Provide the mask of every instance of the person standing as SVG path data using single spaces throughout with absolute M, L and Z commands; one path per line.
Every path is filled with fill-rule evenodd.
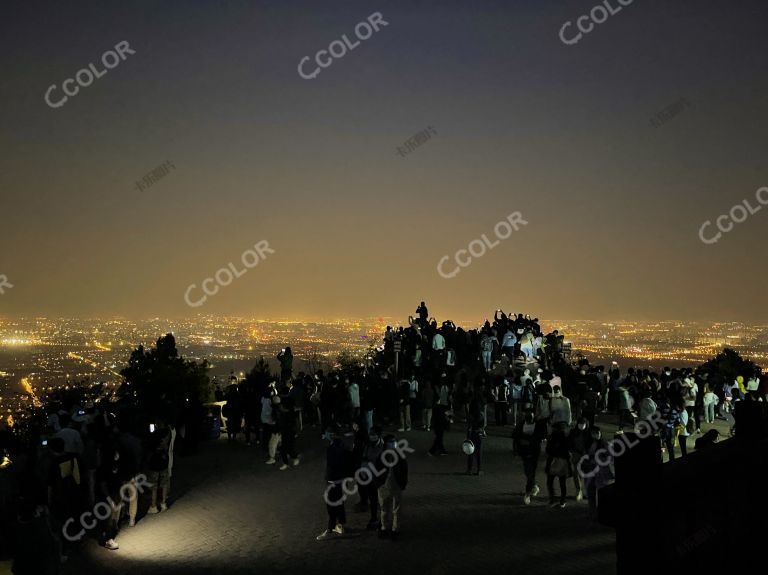
M 351 453 L 345 446 L 340 428 L 336 427 L 333 432 L 332 439 L 326 453 L 326 469 L 325 478 L 328 485 L 325 492 L 326 509 L 328 514 L 328 521 L 326 530 L 317 537 L 319 541 L 343 535 L 346 521 L 345 502 L 346 498 L 342 486 L 351 465 Z
M 273 398 L 277 397 L 273 382 L 270 386 L 270 388 L 264 395 L 261 400 L 262 406 L 261 419 L 264 436 L 264 444 L 267 448 L 269 457 L 265 464 L 271 465 L 276 463 L 276 455 L 280 437 L 277 425 L 277 421 L 275 412 Z
M 567 428 L 571 426 L 572 416 L 570 400 L 562 394 L 562 389 L 558 386 L 553 387 L 553 395 L 550 401 L 549 411 L 551 424 L 553 425 L 561 423 Z
M 356 382 L 352 381 L 348 378 L 346 378 L 347 392 L 349 397 L 350 411 L 351 409 L 350 417 L 350 421 L 358 421 L 361 406 L 360 391 L 359 386 Z
M 399 537 L 401 522 L 400 512 L 402 501 L 402 494 L 408 483 L 408 467 L 406 459 L 400 452 L 396 451 L 397 442 L 394 436 L 388 435 L 384 440 L 385 448 L 379 459 L 380 485 L 378 489 L 378 497 L 381 514 L 381 527 L 379 531 L 379 537 L 395 540 Z
M 575 429 L 572 430 L 568 436 L 569 448 L 571 458 L 571 462 L 573 469 L 578 470 L 579 463 L 586 454 L 591 443 L 591 434 L 587 418 L 582 416 L 578 421 Z M 573 475 L 574 485 L 577 491 L 576 500 L 580 502 L 583 498 L 585 490 L 580 480 L 580 474 L 574 471 Z
M 169 458 L 171 434 L 168 426 L 162 421 L 158 421 L 156 430 L 150 433 L 150 444 L 151 452 L 147 464 L 148 469 L 147 478 L 151 486 L 151 504 L 147 514 L 156 514 L 167 510 L 167 500 L 170 476 L 169 475 L 170 463 Z
M 281 382 L 286 383 L 292 376 L 293 355 L 290 347 L 285 347 L 276 356 L 280 364 L 281 370 Z
M 423 427 L 425 431 L 430 431 L 434 404 L 435 400 L 435 393 L 431 382 L 427 381 L 422 389 L 423 415 Z
M 712 392 L 708 384 L 704 386 L 703 405 L 705 417 L 705 422 L 711 424 L 715 423 L 715 409 L 719 401 L 717 395 Z
M 537 421 L 532 408 L 524 411 L 523 417 L 516 427 L 513 433 L 513 446 L 515 455 L 520 456 L 522 460 L 526 483 L 524 497 L 524 504 L 529 506 L 532 497 L 536 496 L 540 490 L 536 482 L 536 472 L 541 449 L 541 443 L 546 434 L 546 422 L 542 420 Z
M 447 412 L 447 407 L 438 403 L 435 408 L 433 416 L 433 423 L 434 441 L 428 453 L 430 456 L 441 455 L 448 455 L 444 445 L 444 434 L 449 426 L 449 422 Z
M 467 455 L 467 467 L 466 474 L 471 476 L 474 460 L 476 467 L 475 475 L 482 475 L 482 457 L 483 439 L 485 436 L 485 418 L 482 409 L 480 394 L 482 393 L 480 389 L 476 389 L 473 397 L 469 404 L 467 438 L 474 444 L 474 451 Z
M 560 489 L 560 496 L 559 507 L 563 509 L 566 505 L 567 489 L 567 478 L 572 475 L 570 452 L 568 445 L 568 439 L 565 432 L 565 426 L 562 422 L 555 425 L 547 443 L 546 449 L 547 459 L 545 471 L 547 475 L 547 485 L 550 507 L 555 507 L 557 504 L 554 492 L 554 480 L 558 477 Z
M 494 405 L 495 418 L 497 426 L 506 426 L 508 417 L 510 387 L 506 378 L 502 376 L 499 376 L 493 389 Z
M 281 454 L 282 464 L 278 469 L 282 471 L 286 470 L 291 466 L 295 467 L 299 465 L 299 456 L 296 449 L 296 435 L 297 417 L 294 409 L 295 405 L 292 397 L 280 398 L 278 423 L 279 427 L 279 433 L 281 444 Z
M 361 469 L 366 469 L 372 472 L 377 464 L 384 449 L 384 441 L 382 437 L 382 429 L 378 426 L 374 426 L 368 434 L 368 438 L 362 452 L 361 465 Z M 370 481 L 366 483 L 357 485 L 361 496 L 361 504 L 360 508 L 363 512 L 366 508 L 370 511 L 370 519 L 367 526 L 369 530 L 380 529 L 379 516 L 378 489 L 374 481 Z
M 409 431 L 411 426 L 410 386 L 410 381 L 406 378 L 401 381 L 398 386 L 398 396 L 399 414 L 400 426 L 398 432 Z
M 483 366 L 486 372 L 491 370 L 492 362 L 492 357 L 494 346 L 494 338 L 488 333 L 483 333 L 480 343 Z
M 608 450 L 608 445 L 602 437 L 600 428 L 593 425 L 590 429 L 591 442 L 586 453 L 580 460 L 576 471 L 581 477 L 588 501 L 590 519 L 597 520 L 597 496 L 599 489 L 609 484 L 614 479 L 613 466 L 613 458 Z M 604 454 L 598 462 L 597 452 Z

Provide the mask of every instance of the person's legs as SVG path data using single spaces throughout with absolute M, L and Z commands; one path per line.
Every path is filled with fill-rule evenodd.
M 136 520 L 138 503 L 138 494 L 135 477 L 129 481 L 130 489 L 128 490 L 129 494 L 128 506 L 129 524 L 134 525 Z
M 687 442 L 688 436 L 679 435 L 678 439 L 679 445 L 680 446 L 681 456 L 683 457 L 687 455 Z
M 595 482 L 591 482 L 587 487 L 587 495 L 589 507 L 589 518 L 596 521 L 598 517 L 597 512 L 597 494 Z
M 432 408 L 425 408 L 423 413 L 424 417 L 424 426 L 426 430 L 429 430 L 431 426 L 432 412 Z
M 560 503 L 565 505 L 567 493 L 567 479 L 564 475 L 559 477 L 560 489 L 561 493 L 560 494 Z
M 483 443 L 483 439 L 481 435 L 475 433 L 473 439 L 475 446 L 475 450 L 473 454 L 476 464 L 477 473 L 480 474 L 482 470 L 482 459 Z
M 392 532 L 397 533 L 400 529 L 401 518 L 400 511 L 402 499 L 402 493 L 398 491 L 391 494 L 392 516 Z
M 410 431 L 411 427 L 411 408 L 410 404 L 406 404 L 405 407 L 405 429 Z
M 121 501 L 113 506 L 111 515 L 104 521 L 102 531 L 101 540 L 98 542 L 102 545 L 111 540 L 114 541 L 117 537 L 119 529 L 119 522 L 123 507 L 123 502 Z
M 275 460 L 279 443 L 280 443 L 281 435 L 273 428 L 271 435 L 270 435 L 268 447 L 269 453 L 269 457 L 270 461 Z
M 667 449 L 669 461 L 675 460 L 675 454 L 673 442 L 673 438 L 670 436 L 666 436 L 664 439 L 665 445 Z
M 336 505 L 327 505 L 329 515 L 328 528 L 330 530 L 334 530 L 337 526 L 341 526 L 343 528 L 346 522 L 346 516 L 344 502 L 344 495 L 341 485 L 334 485 L 334 487 L 330 490 L 328 500 L 337 503 Z
M 284 465 L 291 465 L 292 461 L 290 461 L 296 457 L 294 446 L 295 438 L 290 434 L 285 434 L 285 438 L 281 433 L 282 442 L 281 453 L 281 459 Z M 290 437 L 287 436 L 291 435 Z
M 573 476 L 573 480 L 574 486 L 577 492 L 577 499 L 580 499 L 580 496 L 583 495 L 582 487 L 580 483 L 580 479 L 578 471 L 578 464 L 580 459 L 580 455 L 573 453 L 571 457 L 572 466 L 574 471 Z
M 554 486 L 554 476 L 548 473 L 547 478 L 547 489 L 549 497 L 549 503 L 555 503 Z
M 436 442 L 439 454 L 447 453 L 444 444 L 444 430 L 440 429 L 442 430 L 436 432 Z
M 537 463 L 537 458 L 531 457 L 524 457 L 523 460 L 524 473 L 526 477 L 526 484 L 525 491 L 526 495 L 530 496 L 535 488 L 535 479 Z
M 379 506 L 381 511 L 381 530 L 386 532 L 392 530 L 393 516 L 393 501 L 392 494 L 384 488 L 380 488 L 378 491 Z
M 372 484 L 366 485 L 366 495 L 370 513 L 370 518 L 369 525 L 372 526 L 378 524 L 379 520 L 379 507 L 378 490 Z

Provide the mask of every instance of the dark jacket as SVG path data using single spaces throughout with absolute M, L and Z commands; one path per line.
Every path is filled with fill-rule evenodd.
M 546 436 L 546 422 L 542 420 L 534 422 L 534 429 L 532 434 L 525 434 L 523 430 L 526 422 L 520 421 L 513 432 L 514 450 L 516 454 L 522 457 L 538 457 L 541 450 L 541 442 Z
M 386 483 L 390 473 L 394 473 L 394 479 L 401 490 L 405 490 L 408 482 L 408 465 L 406 460 L 397 453 L 397 462 L 394 466 L 388 467 L 385 465 L 385 461 L 391 464 L 393 458 L 391 455 L 383 456 L 388 451 L 392 452 L 395 450 L 385 448 L 376 465 L 376 469 L 381 473 L 378 477 L 378 486 L 381 487 Z
M 346 477 L 351 476 L 351 453 L 346 448 L 343 442 L 340 438 L 335 438 L 327 450 L 326 480 L 334 482 L 341 481 Z

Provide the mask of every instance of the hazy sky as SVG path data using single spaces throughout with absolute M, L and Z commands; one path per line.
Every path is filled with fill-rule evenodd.
M 768 320 L 765 300 L 768 205 L 709 246 L 698 238 L 702 223 L 725 213 L 768 183 L 768 37 L 766 0 L 636 0 L 570 46 L 559 40 L 560 28 L 598 5 L 597 0 L 418 0 L 126 1 L 42 2 L 13 0 L 0 7 L 0 272 L 13 286 L 0 295 L 0 314 L 170 316 L 210 313 L 302 317 L 409 314 L 423 298 L 438 317 L 470 317 L 499 307 L 545 317 Z M 529 224 L 447 280 L 437 273 L 437 262 L 485 234 L 493 240 L 495 224 L 517 210 Z M 202 297 L 201 282 L 231 261 L 241 268 L 240 255 L 262 239 L 276 252 L 194 309 L 184 302 L 185 291 L 194 283 L 193 301 Z M 312 72 L 315 54 L 345 34 L 355 40 L 355 26 L 377 11 L 388 25 L 308 81 L 296 69 L 304 55 Z M 124 40 L 135 53 L 57 108 L 47 106 L 44 96 L 91 63 L 102 70 L 101 55 Z M 403 158 L 395 148 L 429 125 L 437 134 Z M 134 183 L 167 160 L 177 168 L 143 192 Z M 661 111 L 684 98 L 690 105 L 656 128 L 649 122 Z

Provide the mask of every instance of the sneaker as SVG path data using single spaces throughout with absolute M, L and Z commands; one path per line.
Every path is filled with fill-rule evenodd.
M 566 507 L 566 502 L 561 502 L 560 504 L 559 502 L 559 506 L 562 510 L 563 509 Z
M 404 432 L 405 430 L 405 428 L 401 427 L 396 431 L 400 432 Z
M 147 514 L 157 514 L 159 513 L 159 509 L 155 506 L 152 506 L 148 509 Z
M 339 535 L 340 535 L 344 534 L 344 526 L 340 524 L 338 524 L 334 527 L 333 532 Z
M 292 466 L 294 467 L 298 466 L 300 462 L 298 457 L 292 460 Z
M 533 497 L 537 496 L 540 492 L 540 489 L 538 485 L 535 485 L 532 491 L 531 496 Z
M 580 490 L 579 490 L 576 496 L 576 501 L 582 501 L 583 499 L 583 492 Z
M 530 505 L 531 503 L 531 496 L 528 494 L 527 493 L 524 497 L 524 505 Z
M 549 503 L 549 507 L 552 508 L 554 508 L 559 505 L 557 502 L 553 501 Z
M 430 457 L 434 457 L 434 455 L 431 451 L 427 451 L 427 455 Z
M 269 458 L 265 463 L 268 465 L 272 465 L 276 463 L 276 460 L 273 458 Z
M 136 523 L 136 522 L 135 518 L 131 518 L 129 521 L 128 526 L 131 527 L 135 527 Z
M 407 431 L 411 431 L 411 429 L 412 428 L 408 427 L 404 430 Z
M 109 550 L 118 550 L 119 546 L 117 542 L 113 539 L 109 539 L 104 543 L 104 547 Z
M 321 541 L 327 539 L 333 538 L 337 535 L 334 531 L 328 530 L 326 529 L 323 533 L 316 537 L 316 540 Z
M 167 510 L 168 508 L 167 504 L 166 503 L 162 503 L 160 507 L 160 511 L 162 512 Z
M 284 463 L 279 467 L 280 472 L 288 469 L 289 467 L 290 466 Z

